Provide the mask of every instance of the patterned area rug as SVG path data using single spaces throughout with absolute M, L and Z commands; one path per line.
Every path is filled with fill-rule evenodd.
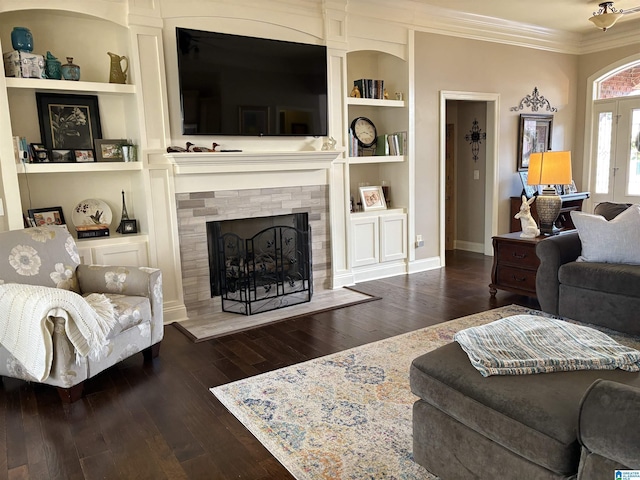
M 409 367 L 414 358 L 452 341 L 453 335 L 461 329 L 484 324 L 508 316 L 525 313 L 543 315 L 539 312 L 514 305 L 472 315 L 376 342 L 211 389 L 213 393 L 297 479 L 352 479 L 356 478 L 395 479 L 437 479 L 412 460 L 412 406 L 416 399 L 409 388 Z

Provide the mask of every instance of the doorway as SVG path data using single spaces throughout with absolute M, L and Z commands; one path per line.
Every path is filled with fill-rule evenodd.
M 592 138 L 592 151 L 594 155 L 591 165 L 591 178 L 590 189 L 594 205 L 604 201 L 622 203 L 638 203 L 640 195 L 640 97 L 600 100 L 594 102 L 592 122 L 593 127 Z
M 481 102 L 486 109 L 486 138 L 482 140 L 485 148 L 485 165 L 483 209 L 484 213 L 483 232 L 480 250 L 486 255 L 493 256 L 493 251 L 491 239 L 497 232 L 498 202 L 498 183 L 497 179 L 498 167 L 498 156 L 497 149 L 499 134 L 499 94 L 468 92 L 440 91 L 440 98 L 440 215 L 440 261 L 442 266 L 446 265 L 445 256 L 446 247 L 447 199 L 446 187 L 447 177 L 447 162 L 446 157 L 447 147 L 447 102 L 464 102 Z M 457 202 L 459 192 L 453 195 L 452 201 Z M 464 130 L 455 134 L 465 136 L 467 125 Z

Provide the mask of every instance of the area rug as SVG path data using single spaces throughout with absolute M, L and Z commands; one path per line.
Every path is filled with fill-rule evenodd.
M 235 313 L 223 312 L 219 301 L 215 304 L 211 313 L 186 320 L 174 324 L 179 330 L 196 343 L 232 333 L 235 333 L 271 323 L 324 312 L 381 299 L 379 297 L 370 295 L 345 287 L 346 288 L 317 290 L 314 293 L 311 301 L 275 310 L 247 316 Z
M 213 393 L 290 472 L 297 479 L 437 479 L 412 460 L 412 406 L 416 399 L 409 387 L 409 367 L 414 358 L 452 341 L 454 334 L 461 329 L 484 324 L 504 317 L 519 314 L 545 315 L 538 311 L 512 305 L 461 318 L 235 382 L 210 389 Z

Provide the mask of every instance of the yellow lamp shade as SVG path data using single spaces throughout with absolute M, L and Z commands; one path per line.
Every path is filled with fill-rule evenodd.
M 572 180 L 571 159 L 571 151 L 548 151 L 540 153 L 532 153 L 529 158 L 529 166 L 527 183 L 530 185 L 539 185 L 570 184 Z

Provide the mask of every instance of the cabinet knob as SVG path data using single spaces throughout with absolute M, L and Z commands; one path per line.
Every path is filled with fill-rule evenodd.
M 512 256 L 519 259 L 523 259 L 527 257 L 527 254 L 525 253 L 520 253 L 514 252 L 513 251 Z

